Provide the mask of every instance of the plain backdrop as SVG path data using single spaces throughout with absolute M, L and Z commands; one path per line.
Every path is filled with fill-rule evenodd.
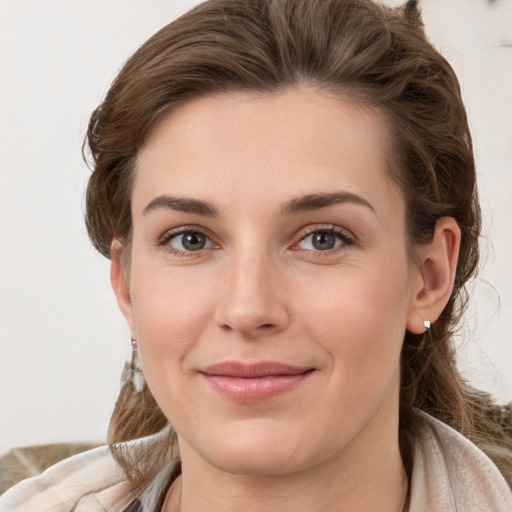
M 90 113 L 99 102 L 122 64 L 147 37 L 198 2 L 173 0 L 0 0 L 0 343 L 0 453 L 14 446 L 65 441 L 104 441 L 108 420 L 117 394 L 123 362 L 130 356 L 129 333 L 117 308 L 109 282 L 109 262 L 94 252 L 88 241 L 83 221 L 83 195 L 89 172 L 81 157 L 81 146 Z M 512 400 L 512 6 L 511 0 L 423 0 L 424 19 L 431 39 L 453 65 L 460 77 L 474 135 L 485 220 L 485 265 L 473 292 L 469 315 L 458 338 L 460 364 L 466 377 L 474 384 L 494 394 L 500 401 Z

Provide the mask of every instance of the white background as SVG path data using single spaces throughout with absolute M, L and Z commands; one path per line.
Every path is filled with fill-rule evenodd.
M 197 2 L 170 0 L 0 0 L 0 439 L 0 453 L 14 446 L 65 441 L 104 440 L 108 421 L 116 396 L 123 362 L 129 355 L 129 333 L 116 306 L 109 284 L 109 264 L 89 244 L 83 222 L 83 195 L 89 172 L 80 154 L 89 114 L 100 101 L 123 62 L 151 34 Z M 504 402 L 512 398 L 512 0 L 423 0 L 424 18 L 432 40 L 454 66 L 461 80 L 475 140 L 485 220 L 487 262 L 473 294 L 471 313 L 462 329 L 460 359 L 463 370 L 471 382 L 489 391 Z

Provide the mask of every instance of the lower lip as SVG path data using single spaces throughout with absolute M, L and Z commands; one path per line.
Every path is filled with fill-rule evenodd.
M 252 403 L 264 401 L 296 388 L 313 372 L 309 371 L 304 373 L 291 375 L 274 375 L 257 378 L 244 378 L 203 374 L 203 375 L 210 385 L 215 391 L 228 398 L 239 402 Z

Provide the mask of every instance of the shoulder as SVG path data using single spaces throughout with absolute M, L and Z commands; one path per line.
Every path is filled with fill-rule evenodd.
M 461 434 L 442 422 L 420 411 L 424 421 L 424 430 L 416 450 L 411 485 L 411 512 L 425 510 L 426 505 L 431 512 L 463 510 L 469 512 L 485 510 L 489 512 L 503 512 L 512 510 L 512 492 L 494 463 L 476 446 Z
M 37 476 L 24 480 L 13 487 L 0 497 L 0 512 L 6 512 L 101 512 L 120 512 L 135 498 L 137 491 L 132 489 L 124 473 L 117 465 L 108 447 L 103 446 L 75 455 L 56 464 Z M 135 450 L 141 447 L 150 448 L 162 434 L 155 435 L 125 443 L 127 448 Z
M 40 475 L 24 480 L 6 492 L 0 499 L 0 510 L 22 512 L 37 511 L 70 512 L 82 498 L 89 496 L 91 500 L 96 500 L 100 505 L 102 499 L 110 500 L 119 499 L 128 491 L 128 485 L 122 472 L 116 465 L 108 447 L 104 446 L 77 455 L 62 461 L 51 467 Z M 84 510 L 106 510 L 103 508 L 94 508 L 92 504 Z

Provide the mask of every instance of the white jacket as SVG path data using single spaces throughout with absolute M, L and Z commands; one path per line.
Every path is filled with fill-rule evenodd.
M 473 444 L 459 433 L 443 423 L 421 412 L 425 420 L 425 430 L 416 450 L 411 485 L 411 499 L 409 512 L 512 512 L 512 492 L 493 462 Z M 125 476 L 117 466 L 107 447 L 101 447 L 64 460 L 37 476 L 21 482 L 6 492 L 0 499 L 0 512 L 121 512 L 137 497 L 137 492 L 130 492 Z M 162 433 L 135 441 L 131 444 L 142 443 L 149 445 L 157 443 Z

